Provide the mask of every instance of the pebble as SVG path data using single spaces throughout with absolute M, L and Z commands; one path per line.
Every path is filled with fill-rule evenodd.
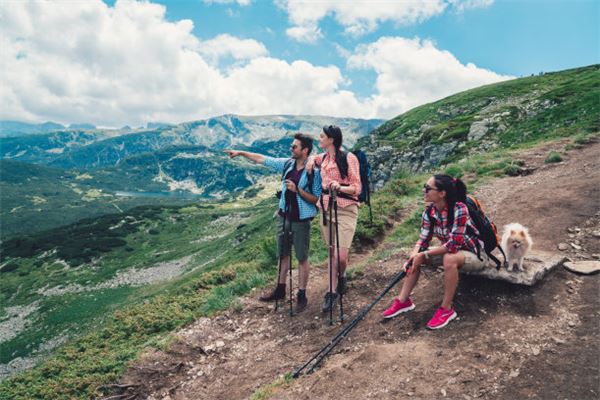
M 582 248 L 582 247 L 574 243 L 570 243 L 571 247 L 572 247 L 577 250 L 581 250 Z
M 568 326 L 571 327 L 575 327 L 576 325 L 576 323 L 572 321 L 570 321 L 569 323 L 568 321 Z
M 561 251 L 565 251 L 569 248 L 568 244 L 564 243 L 559 243 L 558 245 L 558 249 Z
M 539 347 L 534 347 L 532 351 L 533 355 L 536 356 L 540 354 L 540 350 Z
M 517 370 L 513 370 L 510 372 L 509 377 L 513 378 L 518 377 L 520 373 L 518 369 Z

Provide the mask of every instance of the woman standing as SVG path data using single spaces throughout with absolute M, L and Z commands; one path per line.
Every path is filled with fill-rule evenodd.
M 484 244 L 478 239 L 479 233 L 470 218 L 466 204 L 466 187 L 462 181 L 447 175 L 433 175 L 424 186 L 424 201 L 431 205 L 423 212 L 420 237 L 409 258 L 412 262 L 412 266 L 408 271 L 399 296 L 383 314 L 384 318 L 391 318 L 401 313 L 413 310 L 415 306 L 409 297 L 419 277 L 421 265 L 426 264 L 436 266 L 444 265 L 444 295 L 441 305 L 426 326 L 430 329 L 441 329 L 458 316 L 452 305 L 458 282 L 458 272 L 459 268 L 479 269 L 488 265 L 490 261 L 484 250 Z M 434 234 L 441 242 L 440 246 L 429 248 L 430 240 Z
M 322 311 L 329 312 L 336 303 L 338 295 L 346 292 L 346 283 L 345 272 L 348 262 L 348 257 L 356 227 L 358 215 L 358 199 L 361 189 L 359 162 L 355 154 L 343 152 L 341 148 L 343 139 L 341 129 L 335 125 L 324 126 L 319 138 L 319 146 L 326 152 L 313 157 L 314 165 L 320 169 L 323 191 L 319 205 L 323 216 L 319 218 L 321 234 L 330 251 L 333 266 L 332 271 L 328 270 L 332 280 L 330 288 L 335 288 L 335 292 L 328 289 Z M 337 221 L 339 236 L 339 252 L 336 248 L 335 229 L 331 247 L 329 241 L 329 223 L 336 223 L 336 221 L 329 221 L 327 217 L 331 199 L 330 191 L 336 191 L 338 208 L 337 215 Z M 339 253 L 339 273 L 340 279 L 338 283 L 337 257 Z

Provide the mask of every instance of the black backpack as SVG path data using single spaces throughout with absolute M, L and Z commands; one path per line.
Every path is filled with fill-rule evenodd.
M 497 270 L 502 265 L 507 265 L 506 256 L 500 244 L 500 241 L 495 224 L 487 217 L 479 201 L 473 195 L 468 195 L 466 203 L 471 221 L 478 231 L 480 235 L 475 235 L 474 231 L 469 226 L 467 229 L 468 233 L 473 236 L 477 236 L 484 244 L 484 250 L 488 257 L 495 262 Z M 501 263 L 499 259 L 492 254 L 492 251 L 497 248 L 499 249 L 504 258 L 504 264 Z M 432 220 L 432 226 L 435 222 L 435 218 L 430 215 L 433 205 L 428 206 L 428 214 Z M 481 250 L 478 245 L 477 252 L 478 259 L 482 259 L 480 255 Z M 433 228 L 430 233 L 433 234 Z

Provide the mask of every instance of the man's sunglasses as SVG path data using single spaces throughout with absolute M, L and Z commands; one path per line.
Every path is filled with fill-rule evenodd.
M 424 184 L 423 189 L 424 187 L 424 192 L 427 193 L 432 190 L 435 191 L 439 191 L 439 189 L 435 188 L 432 187 L 427 184 Z

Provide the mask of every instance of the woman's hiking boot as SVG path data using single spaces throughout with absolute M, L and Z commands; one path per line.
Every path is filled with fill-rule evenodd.
M 305 291 L 298 291 L 297 296 L 296 313 L 299 313 L 305 310 L 307 306 L 307 299 Z
M 276 288 L 273 291 L 262 294 L 259 298 L 260 301 L 268 302 L 278 300 L 284 299 L 285 298 L 285 294 L 286 284 L 278 284 Z
M 322 308 L 322 312 L 325 313 L 330 311 L 335 305 L 336 304 L 338 295 L 335 293 L 328 292 L 325 296 L 325 300 Z

